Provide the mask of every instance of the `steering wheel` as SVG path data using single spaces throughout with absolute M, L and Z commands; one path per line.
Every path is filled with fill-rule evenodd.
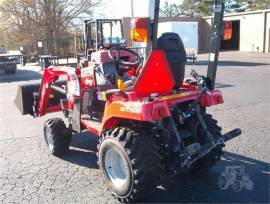
M 109 51 L 109 57 L 113 60 L 120 65 L 131 67 L 136 67 L 140 64 L 142 59 L 141 58 L 136 52 L 130 49 L 124 47 L 116 46 L 114 47 L 112 47 Z M 125 51 L 129 53 L 130 53 L 135 56 L 136 60 L 134 62 L 126 61 L 122 59 L 120 59 L 119 55 L 120 51 Z M 116 56 L 113 55 L 113 52 L 116 52 Z

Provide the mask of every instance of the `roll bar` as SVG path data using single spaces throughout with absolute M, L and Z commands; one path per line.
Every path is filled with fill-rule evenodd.
M 152 35 L 152 50 L 154 50 L 158 48 L 157 43 L 158 28 L 159 18 L 160 4 L 160 0 L 155 0 L 154 15 L 153 25 L 152 30 L 153 28 Z
M 224 7 L 224 0 L 215 0 L 215 5 L 214 20 L 212 28 L 212 31 L 210 43 L 209 57 L 207 73 L 207 86 L 210 90 L 214 90 L 216 76 L 218 59 L 219 55 L 221 39 L 221 37 L 223 33 L 223 27 Z

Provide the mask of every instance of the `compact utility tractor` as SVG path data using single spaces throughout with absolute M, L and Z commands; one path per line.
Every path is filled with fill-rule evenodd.
M 59 156 L 68 152 L 72 134 L 87 130 L 100 137 L 97 154 L 99 167 L 107 185 L 114 195 L 122 202 L 133 202 L 145 199 L 147 193 L 155 188 L 166 175 L 172 176 L 184 171 L 199 173 L 208 169 L 220 159 L 225 142 L 241 134 L 241 129 L 235 129 L 222 135 L 220 127 L 217 122 L 207 111 L 207 107 L 224 103 L 221 91 L 214 88 L 222 26 L 224 6 L 223 2 L 216 2 L 214 23 L 207 76 L 200 75 L 193 70 L 189 79 L 184 78 L 185 72 L 186 52 L 181 39 L 176 33 L 165 33 L 157 38 L 160 0 L 155 0 L 154 19 L 146 18 L 135 18 L 132 25 L 132 40 L 139 42 L 147 42 L 148 51 L 145 62 L 142 62 L 142 57 L 131 48 L 127 48 L 122 38 L 106 38 L 98 32 L 94 33 L 96 40 L 86 40 L 96 48 L 86 50 L 88 61 L 86 68 L 58 67 L 52 66 L 44 69 L 43 77 L 41 83 L 19 86 L 18 93 L 15 102 L 23 114 L 30 114 L 37 118 L 52 112 L 62 111 L 68 122 L 67 126 L 61 118 L 54 118 L 47 120 L 44 125 L 44 136 L 50 152 L 54 155 Z M 95 25 L 101 29 L 102 21 L 96 21 Z M 105 23 L 115 23 L 106 19 Z

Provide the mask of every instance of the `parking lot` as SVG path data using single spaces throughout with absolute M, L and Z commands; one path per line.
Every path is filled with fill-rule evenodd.
M 227 144 L 222 161 L 206 175 L 200 177 L 180 176 L 169 182 L 166 186 L 159 188 L 149 196 L 149 202 L 189 202 L 244 203 L 251 202 L 256 203 L 269 202 L 270 178 L 270 89 L 270 55 L 262 54 L 231 52 L 222 52 L 220 59 L 216 86 L 222 90 L 224 96 L 225 104 L 209 108 L 209 110 L 219 122 L 225 132 L 238 127 L 242 129 L 242 135 Z M 96 137 L 86 133 L 73 136 L 70 154 L 60 158 L 49 155 L 42 134 L 43 122 L 48 118 L 57 116 L 62 117 L 61 113 L 48 115 L 43 118 L 34 119 L 29 116 L 21 116 L 13 102 L 19 84 L 29 83 L 41 79 L 41 70 L 37 67 L 27 66 L 18 68 L 16 75 L 5 75 L 0 72 L 0 203 L 76 203 L 84 203 L 88 202 L 95 203 L 115 203 L 116 201 L 107 189 L 98 170 L 95 153 L 97 141 Z M 244 184 L 241 189 L 237 190 L 231 186 L 227 189 L 222 190 L 219 185 L 219 179 L 222 173 L 226 173 L 224 167 L 236 168 L 237 166 L 241 167 L 249 177 L 253 184 L 252 189 L 247 189 Z M 195 68 L 199 73 L 205 73 L 207 65 L 207 55 L 199 55 Z M 243 176 L 238 179 L 240 183 L 244 183 Z M 192 66 L 188 64 L 186 74 Z

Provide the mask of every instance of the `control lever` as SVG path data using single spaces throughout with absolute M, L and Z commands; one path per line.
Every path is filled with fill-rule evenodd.
M 200 76 L 193 68 L 190 74 L 190 76 L 191 76 L 197 81 L 201 80 L 200 79 Z
M 193 68 L 190 74 L 197 82 L 197 83 L 201 85 L 201 87 L 205 87 L 206 85 L 206 77 L 202 76 L 204 75 L 199 75 Z

